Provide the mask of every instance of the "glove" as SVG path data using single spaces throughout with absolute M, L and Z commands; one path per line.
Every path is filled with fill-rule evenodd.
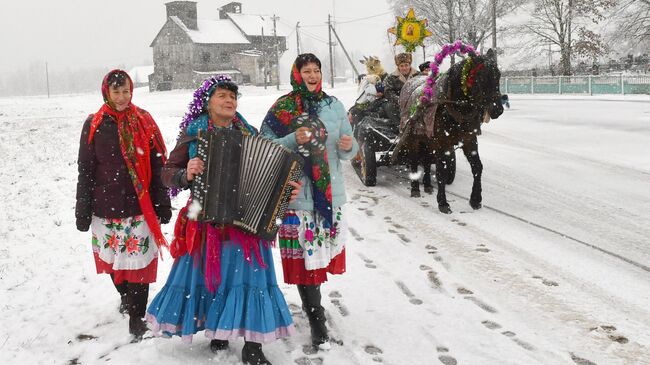
M 168 209 L 161 209 L 158 213 L 157 211 L 157 215 L 159 219 L 161 224 L 165 224 L 169 223 L 171 219 L 172 213 L 170 208 L 166 208 Z
M 378 81 L 375 86 L 377 93 L 384 93 L 385 88 L 384 85 L 381 81 Z
M 76 221 L 76 226 L 79 231 L 84 232 L 88 231 L 90 226 L 90 219 L 84 218 L 77 218 Z

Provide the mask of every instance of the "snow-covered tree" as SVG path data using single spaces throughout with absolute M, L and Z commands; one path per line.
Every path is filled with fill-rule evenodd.
M 605 54 L 608 50 L 596 27 L 605 17 L 606 12 L 615 6 L 615 0 L 534 0 L 534 8 L 529 22 L 521 28 L 536 38 L 537 42 L 533 46 L 541 46 L 554 45 L 560 49 L 560 74 L 565 75 L 571 75 L 571 61 L 574 53 L 581 57 L 594 59 Z
M 643 42 L 650 42 L 650 0 L 624 0 L 616 7 L 615 16 L 617 25 L 615 35 L 615 39 L 630 41 L 633 46 Z

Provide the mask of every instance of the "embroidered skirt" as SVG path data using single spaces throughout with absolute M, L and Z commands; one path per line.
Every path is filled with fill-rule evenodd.
M 91 221 L 92 241 L 92 247 L 97 273 L 104 273 L 113 274 L 115 283 L 119 284 L 125 281 L 133 283 L 151 283 L 156 281 L 158 257 L 158 249 L 154 238 L 142 214 L 134 217 L 118 218 L 104 218 L 93 216 Z
M 204 270 L 205 247 L 200 254 L 186 254 L 176 259 L 165 285 L 155 297 L 147 311 L 146 318 L 156 335 L 167 337 L 175 335 L 181 336 L 184 342 L 191 343 L 193 335 L 204 329 L 207 338 L 225 340 L 243 337 L 248 341 L 266 343 L 292 335 L 295 331 L 290 313 L 284 297 L 277 284 L 273 262 L 271 247 L 266 247 L 260 241 L 260 253 L 267 268 L 262 268 L 254 258 L 246 260 L 242 248 L 231 241 L 225 241 L 221 250 L 221 281 L 214 294 L 206 288 Z
M 327 274 L 341 274 L 345 272 L 345 244 L 347 240 L 347 225 L 340 207 L 334 211 L 332 227 L 318 212 L 301 210 L 289 210 L 279 230 L 279 238 L 285 284 L 317 285 L 327 281 Z

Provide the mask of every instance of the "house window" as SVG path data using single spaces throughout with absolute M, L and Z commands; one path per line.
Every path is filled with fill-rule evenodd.
M 208 63 L 210 60 L 211 56 L 209 52 L 202 52 L 201 57 L 202 64 L 203 63 Z

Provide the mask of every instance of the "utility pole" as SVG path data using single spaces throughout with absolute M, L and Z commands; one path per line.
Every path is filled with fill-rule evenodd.
M 300 55 L 301 53 L 300 48 L 300 44 L 299 27 L 299 23 L 301 22 L 297 22 L 296 27 L 296 41 L 297 51 L 297 55 Z
M 446 3 L 447 6 L 449 30 L 449 43 L 454 43 L 455 39 L 454 38 L 454 30 L 453 9 L 453 1 L 449 0 L 447 0 Z M 455 64 L 455 54 L 451 54 L 450 62 L 452 66 L 453 65 Z
M 48 98 L 50 98 L 50 94 L 49 79 L 48 64 L 46 61 L 45 66 L 46 76 L 46 80 L 47 94 Z
M 335 29 L 332 26 L 331 30 L 334 34 L 338 43 L 341 47 L 348 61 L 352 67 L 357 77 L 359 76 L 359 73 L 355 65 L 344 46 Z
M 276 21 L 279 18 L 274 14 L 272 18 L 273 20 L 273 30 L 274 42 L 274 46 L 276 65 L 276 90 L 279 90 L 279 83 L 280 85 L 279 76 L 279 54 L 278 50 L 279 44 L 277 36 Z
M 262 26 L 261 31 L 262 36 L 261 39 L 263 57 L 263 61 L 264 65 L 263 70 L 264 88 L 266 91 L 267 87 L 267 77 L 268 59 L 266 49 L 264 42 L 265 37 L 264 36 L 264 29 Z
M 492 0 L 492 47 L 494 51 L 495 55 L 495 60 L 497 60 L 497 54 L 498 56 L 497 47 L 497 37 L 496 20 L 497 0 Z
M 334 88 L 334 75 L 333 54 L 332 33 L 331 15 L 328 14 L 328 29 L 329 43 L 328 41 L 329 49 L 330 73 L 330 79 L 331 87 Z
M 567 36 L 566 57 L 566 61 L 565 63 L 567 67 L 567 75 L 571 75 L 571 61 L 572 39 L 572 27 L 573 5 L 573 0 L 568 0 L 568 16 L 566 28 L 567 28 Z

